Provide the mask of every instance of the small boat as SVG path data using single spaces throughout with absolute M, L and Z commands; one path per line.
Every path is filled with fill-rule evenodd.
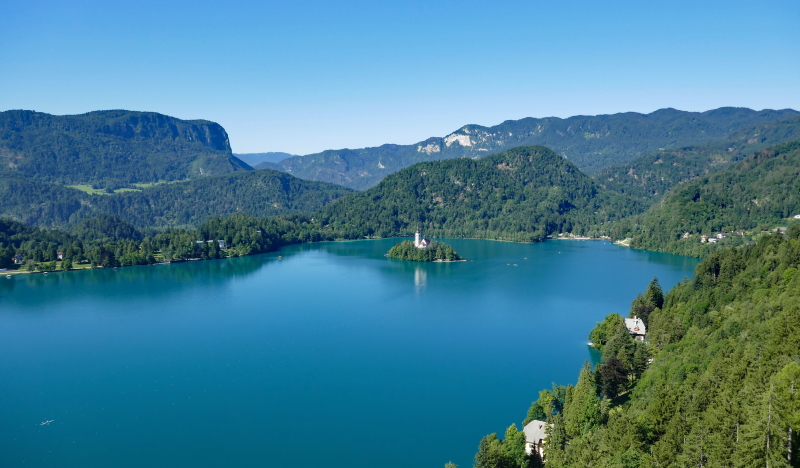
M 55 421 L 53 420 L 47 420 L 43 422 L 39 425 L 48 425 L 53 422 Z
M 10 278 L 13 276 L 11 275 L 6 275 L 6 278 Z

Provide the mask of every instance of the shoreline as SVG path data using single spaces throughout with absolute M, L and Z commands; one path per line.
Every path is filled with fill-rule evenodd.
M 192 261 L 223 260 L 239 257 L 268 254 L 278 252 L 284 248 L 297 245 L 310 244 L 335 243 L 366 241 L 397 239 L 407 239 L 408 235 L 401 237 L 372 238 L 356 239 L 347 239 L 329 240 L 313 242 L 302 242 L 283 245 L 277 249 L 273 250 L 246 255 L 235 255 L 222 258 L 210 259 L 193 258 L 191 259 L 179 259 L 143 265 L 131 265 L 115 267 L 108 267 L 82 268 L 67 270 L 30 271 L 8 270 L 4 272 L 0 272 L 0 278 L 4 275 L 13 277 L 13 276 L 34 274 L 57 273 L 88 271 L 102 269 L 113 269 L 133 267 L 145 267 Z M 506 240 L 502 239 L 491 239 L 475 237 L 463 238 L 439 238 L 437 239 L 460 240 L 477 240 L 501 242 L 506 242 L 518 244 L 534 244 L 554 240 L 607 241 L 620 246 L 629 247 L 629 245 L 623 244 L 624 240 L 614 241 L 608 239 L 588 237 L 547 237 L 543 240 L 532 242 Z M 459 260 L 434 260 L 430 262 L 419 262 L 422 263 L 444 263 L 467 262 L 466 258 Z

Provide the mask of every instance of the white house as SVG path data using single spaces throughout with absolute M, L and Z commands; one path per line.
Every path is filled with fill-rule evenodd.
M 638 317 L 634 316 L 634 318 L 626 318 L 625 321 L 626 326 L 630 333 L 633 338 L 642 341 L 644 340 L 646 333 L 646 328 L 644 322 Z
M 704 234 L 702 235 L 701 236 L 701 243 L 703 243 L 707 242 L 708 238 L 708 236 Z
M 431 240 L 430 239 L 422 238 L 420 233 L 418 230 L 415 234 L 415 238 L 414 243 L 415 247 L 422 249 L 426 248 L 431 244 Z
M 800 219 L 800 214 L 797 214 L 792 217 L 795 219 Z
M 716 236 L 718 239 L 722 239 L 726 237 L 725 233 L 720 232 L 716 234 Z
M 543 443 L 548 426 L 552 427 L 552 424 L 547 424 L 546 422 L 538 420 L 533 420 L 523 427 L 523 431 L 525 435 L 526 439 L 525 451 L 529 455 L 536 451 L 544 461 L 544 452 Z

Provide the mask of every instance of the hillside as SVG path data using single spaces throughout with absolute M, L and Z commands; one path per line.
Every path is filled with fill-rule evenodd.
M 278 171 L 260 170 L 233 173 L 153 186 L 141 190 L 102 195 L 92 195 L 56 184 L 36 181 L 16 174 L 0 174 L 0 198 L 4 200 L 0 208 L 0 215 L 32 225 L 60 228 L 66 228 L 83 219 L 103 214 L 116 215 L 140 228 L 161 228 L 173 226 L 197 226 L 211 217 L 243 213 L 261 217 L 293 213 L 311 213 L 351 191 L 336 185 L 299 179 Z
M 719 139 L 736 130 L 770 121 L 797 116 L 799 112 L 792 110 L 767 110 L 757 111 L 741 108 L 721 108 L 701 113 L 664 109 L 648 114 L 630 113 L 562 118 L 528 118 L 506 122 L 490 127 L 467 125 L 444 137 L 435 137 L 410 145 L 388 144 L 373 148 L 330 150 L 301 157 L 294 157 L 266 167 L 279 169 L 305 179 L 327 181 L 361 190 L 374 186 L 387 175 L 419 162 L 467 157 L 477 158 L 503 151 L 513 147 L 532 145 L 544 145 L 565 156 L 584 172 L 590 174 L 609 166 L 621 164 L 665 148 L 682 147 Z
M 729 234 L 720 244 L 733 243 L 750 239 L 745 235 L 758 234 L 761 230 L 791 223 L 790 218 L 800 212 L 800 140 L 761 150 L 728 168 L 677 186 L 656 205 L 635 220 L 627 222 L 635 225 L 632 229 L 634 247 L 689 255 L 702 256 L 716 246 L 700 242 L 700 234 L 712 235 L 721 231 Z M 691 235 L 687 238 L 681 238 L 686 231 Z
M 6 171 L 41 181 L 67 185 L 86 184 L 104 188 L 116 189 L 138 183 L 182 180 L 252 169 L 232 155 L 226 131 L 218 124 L 202 120 L 185 121 L 153 112 L 138 112 L 121 110 L 99 111 L 78 115 L 58 116 L 32 111 L 14 110 L 0 113 L 0 171 Z
M 533 146 L 516 148 L 478 160 L 464 159 L 419 163 L 389 176 L 376 186 L 364 192 L 351 195 L 327 206 L 314 216 L 326 229 L 341 238 L 360 238 L 366 236 L 388 237 L 411 234 L 418 227 L 426 235 L 437 237 L 475 237 L 537 242 L 550 234 L 562 232 L 580 232 L 592 224 L 615 219 L 629 212 L 631 208 L 628 201 L 617 195 L 607 195 L 587 176 L 579 171 L 571 162 L 545 147 Z
M 648 346 L 632 339 L 618 316 L 611 315 L 591 333 L 606 337 L 601 366 L 581 369 L 577 385 L 543 390 L 530 409 L 526 420 L 543 419 L 553 425 L 544 444 L 546 467 L 655 467 L 659 466 L 772 467 L 800 467 L 800 284 L 800 225 L 786 233 L 762 237 L 755 245 L 724 249 L 710 255 L 697 266 L 693 280 L 688 280 L 669 291 L 660 306 L 654 309 L 647 325 Z M 493 434 L 481 441 L 476 467 L 537 467 L 540 461 L 517 457 L 524 445 L 513 425 L 502 442 Z
M 758 150 L 781 143 L 800 139 L 800 116 L 761 124 L 732 132 L 724 138 L 701 145 L 665 150 L 638 158 L 626 164 L 609 167 L 598 172 L 593 177 L 602 187 L 638 199 L 645 207 L 657 200 L 672 187 L 682 182 L 718 171 L 725 168 Z

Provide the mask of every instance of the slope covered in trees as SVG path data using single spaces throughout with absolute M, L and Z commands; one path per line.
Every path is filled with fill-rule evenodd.
M 790 218 L 800 212 L 800 142 L 791 142 L 759 151 L 727 169 L 677 186 L 656 205 L 639 217 L 621 222 L 621 231 L 626 229 L 633 234 L 632 246 L 639 248 L 700 256 L 712 249 L 713 245 L 700 242 L 700 234 L 711 235 L 721 231 L 726 233 L 727 237 L 720 244 L 744 241 L 748 232 L 766 230 L 793 222 Z M 682 236 L 688 232 L 689 238 Z
M 20 269 L 24 271 L 53 271 L 77 268 L 145 265 L 159 262 L 192 259 L 212 259 L 268 252 L 290 243 L 332 240 L 321 236 L 306 217 L 287 217 L 257 218 L 240 213 L 225 218 L 210 218 L 196 229 L 170 229 L 146 236 L 125 221 L 115 216 L 102 215 L 81 221 L 68 232 L 28 226 L 11 220 L 0 218 L 0 268 Z M 21 263 L 13 262 L 16 255 L 21 259 Z M 57 258 L 60 251 L 63 259 Z
M 435 237 L 475 237 L 524 241 L 538 241 L 553 233 L 566 232 L 582 232 L 594 224 L 618 218 L 632 209 L 628 200 L 618 195 L 604 193 L 590 178 L 579 171 L 571 162 L 545 147 L 534 146 L 517 148 L 478 160 L 464 159 L 419 163 L 389 176 L 377 186 L 364 192 L 353 194 L 327 206 L 315 215 L 325 230 L 340 238 L 385 237 L 408 235 L 418 228 Z
M 651 299 L 647 343 L 632 340 L 619 316 L 611 315 L 593 331 L 595 341 L 605 340 L 601 363 L 594 370 L 587 365 L 580 371 L 577 385 L 559 386 L 541 392 L 529 411 L 527 420 L 544 419 L 552 425 L 545 440 L 545 467 L 619 466 L 624 467 L 686 466 L 753 467 L 800 467 L 800 274 L 800 226 L 794 226 L 785 235 L 775 234 L 762 237 L 756 244 L 713 252 L 697 266 L 694 279 L 685 281 L 667 293 L 660 306 Z M 502 441 L 493 433 L 480 443 L 475 466 L 479 468 L 532 467 L 531 461 L 517 458 L 520 445 L 515 426 Z
M 156 113 L 118 110 L 92 112 L 80 115 L 57 116 L 33 111 L 14 110 L 0 113 L 0 171 L 9 171 L 33 179 L 65 185 L 88 184 L 114 189 L 140 183 L 181 180 L 252 169 L 232 155 L 226 131 L 218 124 L 203 120 L 186 121 Z
M 197 226 L 212 217 L 229 215 L 240 212 L 262 217 L 291 213 L 310 213 L 351 191 L 336 185 L 299 179 L 279 171 L 260 170 L 234 173 L 154 186 L 135 191 L 103 195 L 92 195 L 52 183 L 40 182 L 14 174 L 0 174 L 0 196 L 3 200 L 0 210 L 0 216 L 5 216 L 28 224 L 59 228 L 67 228 L 83 219 L 103 214 L 115 215 L 141 228 L 161 228 L 173 226 Z
M 374 186 L 387 175 L 419 162 L 466 157 L 477 158 L 503 151 L 517 146 L 544 145 L 563 155 L 585 172 L 591 174 L 605 167 L 624 163 L 664 148 L 682 147 L 722 138 L 731 132 L 765 122 L 797 116 L 798 112 L 789 109 L 777 111 L 769 110 L 758 111 L 742 108 L 721 108 L 701 113 L 662 109 L 649 114 L 629 113 L 592 116 L 576 116 L 565 119 L 557 118 L 528 118 L 504 122 L 495 126 L 467 125 L 444 137 L 435 137 L 410 145 L 388 144 L 372 148 L 329 150 L 320 153 L 286 159 L 270 167 L 286 171 L 302 178 L 331 182 L 361 190 Z
M 733 132 L 722 139 L 713 141 L 702 145 L 664 150 L 638 158 L 628 163 L 605 168 L 592 176 L 604 188 L 635 198 L 645 207 L 655 202 L 670 189 L 680 183 L 724 169 L 756 151 L 778 144 L 800 139 L 800 116 L 769 122 Z

